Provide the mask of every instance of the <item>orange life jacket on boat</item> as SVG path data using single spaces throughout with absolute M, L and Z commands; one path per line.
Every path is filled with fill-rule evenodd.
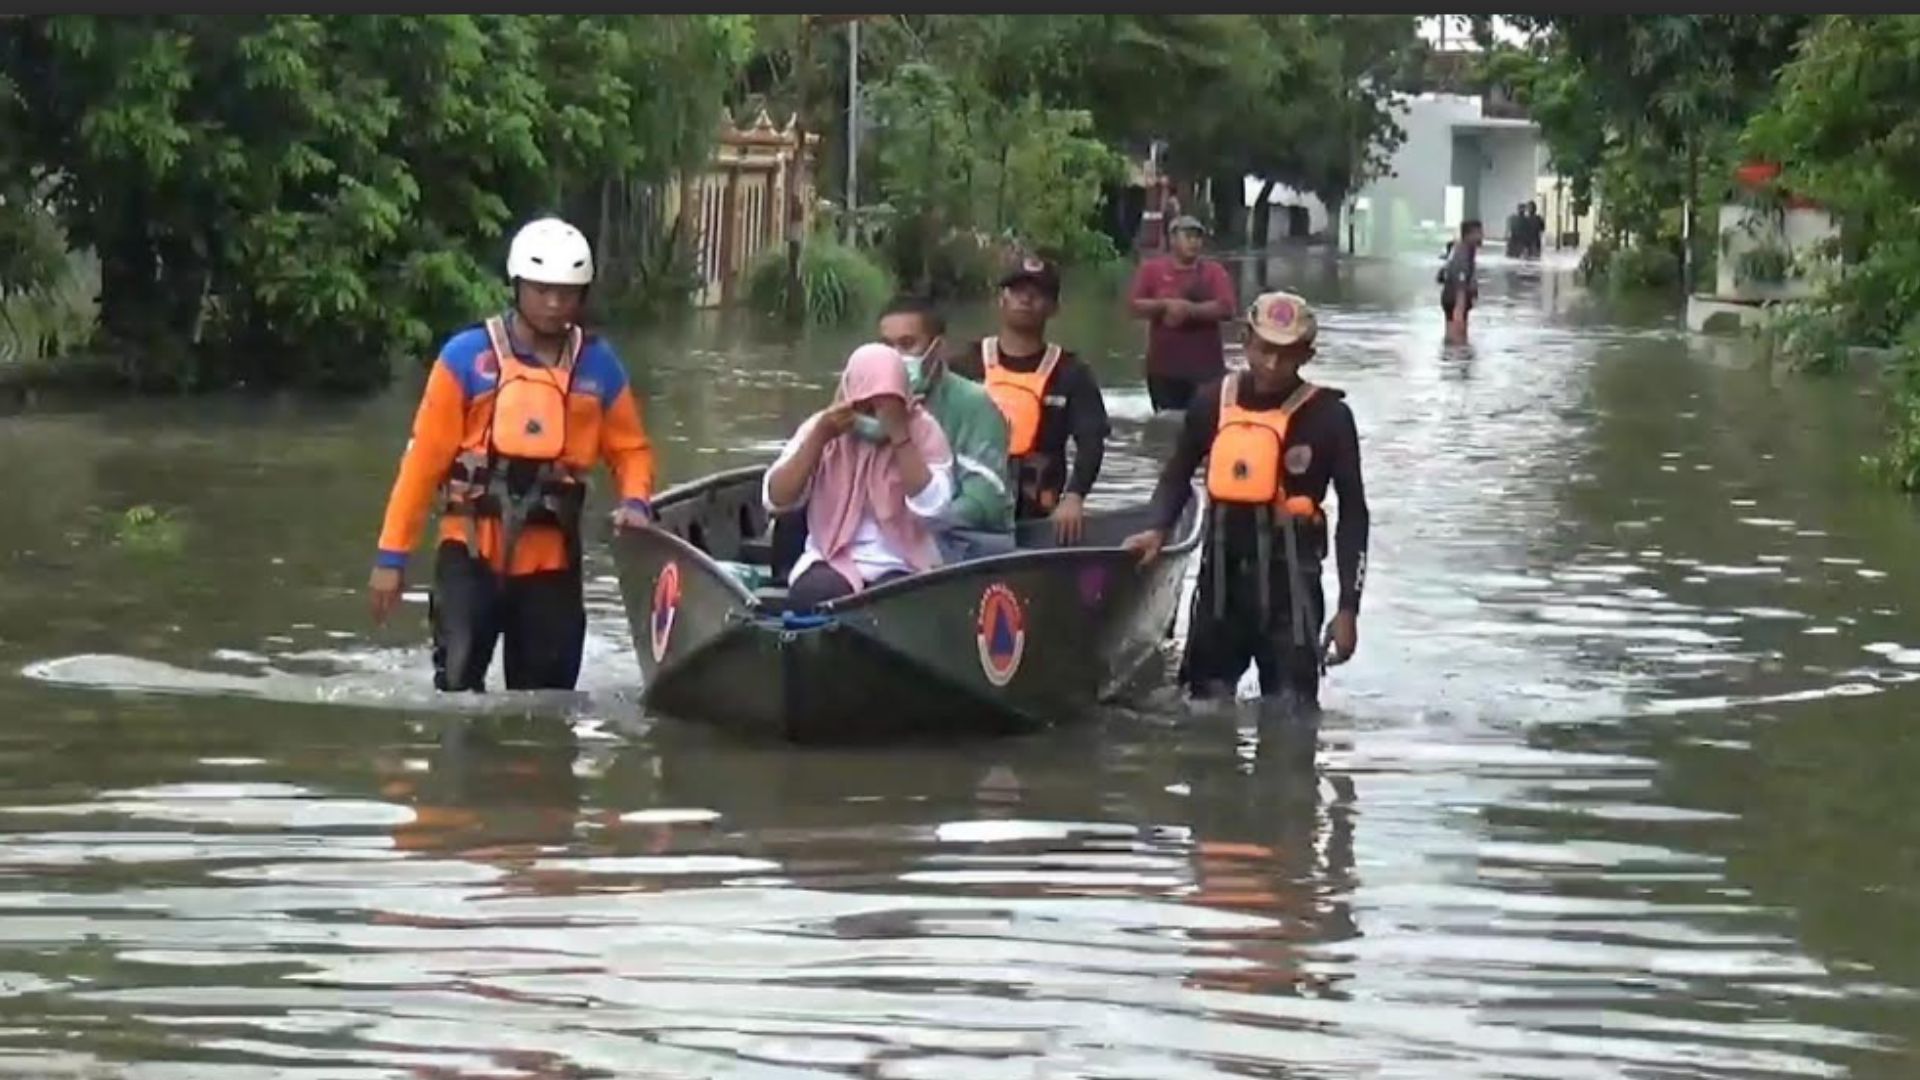
M 1219 418 L 1208 461 L 1207 490 L 1212 502 L 1244 506 L 1266 506 L 1301 518 L 1318 519 L 1322 510 L 1312 498 L 1287 494 L 1285 476 L 1286 438 L 1292 416 L 1319 391 L 1316 386 L 1304 382 L 1277 409 L 1249 410 L 1238 403 L 1239 372 L 1227 374 L 1222 381 Z
M 1044 414 L 1045 396 L 1062 354 L 1059 345 L 1049 344 L 1040 364 L 1033 372 L 1023 373 L 1010 370 L 1001 363 L 997 337 L 990 336 L 981 341 L 984 385 L 990 397 L 1006 419 L 1009 430 L 1008 451 L 1010 458 L 1018 459 L 1034 452 Z
M 551 367 L 526 363 L 511 347 L 503 320 L 495 315 L 484 324 L 500 372 L 484 423 L 470 424 L 445 482 L 446 513 L 468 518 L 468 545 L 473 548 L 479 519 L 499 519 L 509 538 L 503 558 L 510 563 L 512 542 L 527 523 L 556 525 L 571 534 L 576 530 L 585 492 L 584 471 L 567 463 L 570 398 L 574 368 L 585 340 L 581 329 L 574 328 L 562 350 L 559 363 Z

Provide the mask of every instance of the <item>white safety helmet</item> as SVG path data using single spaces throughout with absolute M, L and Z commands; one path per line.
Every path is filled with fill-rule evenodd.
M 511 242 L 507 262 L 508 281 L 519 279 L 546 284 L 586 286 L 592 282 L 594 274 L 591 246 L 582 232 L 559 218 L 542 218 L 530 222 L 517 233 Z

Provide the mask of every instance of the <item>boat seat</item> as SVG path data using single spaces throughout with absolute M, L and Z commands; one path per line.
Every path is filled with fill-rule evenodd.
M 784 612 L 787 608 L 788 591 L 786 587 L 776 586 L 764 586 L 753 591 L 754 599 L 761 607 L 770 612 L 777 613 Z
M 738 555 L 741 562 L 767 566 L 772 564 L 772 541 L 768 538 L 744 538 L 740 541 Z

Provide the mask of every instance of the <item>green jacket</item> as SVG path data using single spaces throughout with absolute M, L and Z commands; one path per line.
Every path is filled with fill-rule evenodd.
M 1014 503 L 1008 465 L 1008 430 L 1004 417 L 980 383 L 943 371 L 923 403 L 941 426 L 954 454 L 955 499 L 944 517 L 952 527 L 991 532 L 1012 532 L 1014 525 Z

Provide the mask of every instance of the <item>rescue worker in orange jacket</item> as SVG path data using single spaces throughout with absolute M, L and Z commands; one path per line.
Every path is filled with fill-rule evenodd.
M 1369 525 L 1354 418 L 1340 391 L 1302 381 L 1298 370 L 1314 356 L 1318 322 L 1306 300 L 1286 292 L 1260 295 L 1248 310 L 1245 337 L 1248 368 L 1199 391 L 1187 411 L 1179 442 L 1163 470 L 1152 501 L 1155 527 L 1128 538 L 1123 545 L 1147 561 L 1157 556 L 1190 499 L 1192 477 L 1205 459 L 1209 506 L 1198 587 L 1194 598 L 1182 678 L 1195 698 L 1231 696 L 1250 662 L 1258 667 L 1262 697 L 1290 697 L 1315 707 L 1323 665 L 1345 663 L 1357 648 L 1357 620 L 1364 580 Z M 1320 572 L 1328 535 L 1322 503 L 1330 485 L 1338 499 L 1339 521 L 1333 537 L 1339 583 L 1338 611 L 1320 635 L 1324 611 Z
M 1060 278 L 1056 266 L 1044 259 L 1027 255 L 1015 261 L 999 281 L 999 332 L 949 361 L 950 370 L 982 383 L 1007 420 L 1010 467 L 1018 485 L 1015 508 L 1016 521 L 1051 518 L 1058 545 L 1078 544 L 1084 532 L 1084 502 L 1100 472 L 1110 426 L 1101 389 L 1089 364 L 1047 339 L 1047 323 L 1059 308 Z M 1066 454 L 1069 439 L 1075 446 L 1070 470 Z
M 579 322 L 594 270 L 590 246 L 581 231 L 556 218 L 542 218 L 521 228 L 510 246 L 506 270 L 514 296 L 512 310 L 460 331 L 445 343 L 431 370 L 385 513 L 370 583 L 374 621 L 384 624 L 400 597 L 405 566 L 436 503 L 441 515 L 430 605 L 435 687 L 443 691 L 482 691 L 496 644 L 504 637 L 504 677 L 508 689 L 572 689 L 577 682 L 585 633 L 580 530 L 588 474 L 598 461 L 608 462 L 618 487 L 617 527 L 641 527 L 650 521 L 655 462 L 641 412 L 620 359 L 606 342 L 583 331 Z

